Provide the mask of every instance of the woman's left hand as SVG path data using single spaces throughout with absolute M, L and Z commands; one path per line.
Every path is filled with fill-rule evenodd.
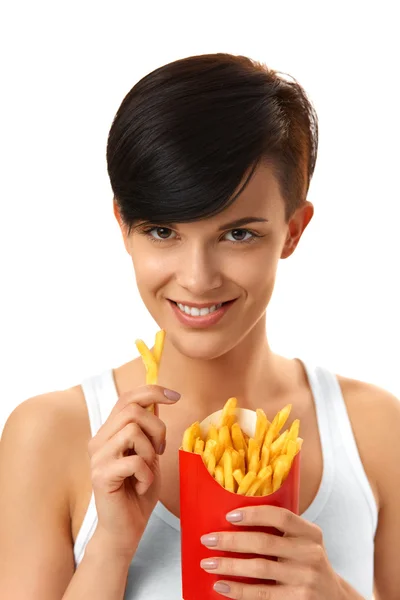
M 259 526 L 274 527 L 285 534 L 281 536 L 260 532 L 243 531 L 215 532 L 201 538 L 202 543 L 209 548 L 217 550 L 245 553 L 259 554 L 260 558 L 243 559 L 219 557 L 202 560 L 201 565 L 207 572 L 229 576 L 251 577 L 276 581 L 278 585 L 245 584 L 235 581 L 221 580 L 214 584 L 214 589 L 226 597 L 245 600 L 339 600 L 344 597 L 340 579 L 331 566 L 324 547 L 322 531 L 319 527 L 286 509 L 265 505 L 240 508 L 227 514 L 227 520 L 239 526 Z M 267 556 L 278 557 L 278 561 L 268 559 Z M 242 519 L 237 518 L 241 513 Z

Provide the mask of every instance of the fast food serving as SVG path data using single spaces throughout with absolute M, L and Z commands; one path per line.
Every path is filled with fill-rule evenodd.
M 255 429 L 252 438 L 243 432 L 236 418 L 237 399 L 233 397 L 228 399 L 222 411 L 219 424 L 210 424 L 206 436 L 202 435 L 199 421 L 195 422 L 184 432 L 181 449 L 186 452 L 193 452 L 201 456 L 208 471 L 222 487 L 231 492 L 248 496 L 266 496 L 278 490 L 289 474 L 294 458 L 301 448 L 303 440 L 299 435 L 300 419 L 294 420 L 289 428 L 280 433 L 289 416 L 292 407 L 289 403 L 277 413 L 271 423 L 262 409 L 255 410 L 257 415 Z

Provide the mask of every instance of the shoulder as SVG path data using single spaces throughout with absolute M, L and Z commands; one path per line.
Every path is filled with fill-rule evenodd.
M 375 485 L 379 498 L 379 506 L 382 506 L 389 477 L 393 476 L 399 462 L 400 452 L 400 401 L 397 397 L 387 390 L 374 384 L 337 375 L 361 459 L 370 482 Z
M 74 459 L 80 449 L 88 436 L 88 426 L 90 438 L 90 428 L 85 418 L 83 401 L 78 387 L 69 389 L 51 392 L 32 397 L 19 404 L 10 414 L 3 429 L 0 446 L 3 465 L 7 464 L 10 468 L 13 463 L 15 468 L 21 468 L 18 464 L 22 457 L 25 463 L 24 472 L 41 473 L 50 475 L 57 481 L 59 492 L 69 497 L 73 479 Z

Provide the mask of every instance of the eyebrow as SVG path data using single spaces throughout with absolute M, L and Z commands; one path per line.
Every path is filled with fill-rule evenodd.
M 237 228 L 243 225 L 254 222 L 268 222 L 268 219 L 257 217 L 245 217 L 238 219 L 229 223 L 227 223 L 219 227 L 219 231 L 226 229 L 230 229 Z

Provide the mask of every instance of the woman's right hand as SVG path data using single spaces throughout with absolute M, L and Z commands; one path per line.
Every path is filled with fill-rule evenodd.
M 165 450 L 166 430 L 164 422 L 159 418 L 157 403 L 174 404 L 175 400 L 170 400 L 165 394 L 166 389 L 158 385 L 145 385 L 121 395 L 112 410 L 108 418 L 88 444 L 88 451 L 91 461 L 91 477 L 98 518 L 98 524 L 94 535 L 113 547 L 117 552 L 133 556 L 152 512 L 158 500 L 160 491 L 160 480 L 159 457 Z M 154 404 L 155 415 L 147 409 Z

